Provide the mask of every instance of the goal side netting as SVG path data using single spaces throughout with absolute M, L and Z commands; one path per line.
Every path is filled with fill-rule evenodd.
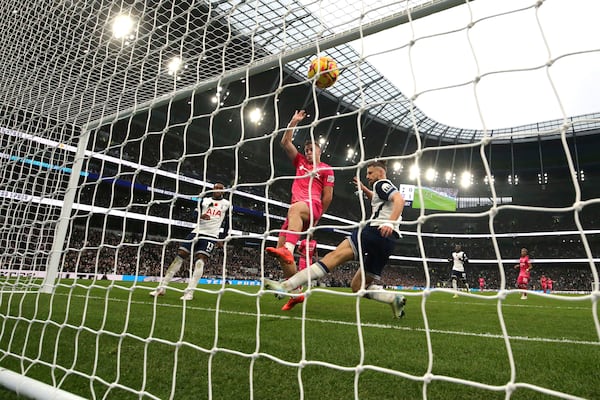
M 593 372 L 600 355 L 599 299 L 600 197 L 589 183 L 596 173 L 585 169 L 595 163 L 588 151 L 600 129 L 600 115 L 595 110 L 574 116 L 568 106 L 572 88 L 594 84 L 592 75 L 576 68 L 577 84 L 557 78 L 567 66 L 598 65 L 600 45 L 580 39 L 575 28 L 567 35 L 572 47 L 559 45 L 552 27 L 563 21 L 594 15 L 592 2 L 559 0 L 508 2 L 449 0 L 363 1 L 340 2 L 293 0 L 223 1 L 97 2 L 0 0 L 0 222 L 0 397 L 124 399 L 252 398 L 593 398 L 600 379 Z M 305 141 L 320 143 L 321 161 L 330 165 L 335 177 L 332 203 L 321 218 L 299 234 L 316 239 L 319 258 L 371 222 L 371 206 L 364 192 L 354 188 L 353 178 L 365 180 L 369 161 L 385 161 L 388 177 L 405 198 L 401 237 L 373 290 L 350 291 L 353 275 L 366 263 L 363 255 L 302 288 L 306 300 L 286 312 L 263 279 L 284 280 L 284 270 L 264 249 L 276 245 L 290 207 L 295 168 L 279 143 L 295 110 L 307 110 L 307 117 L 293 132 L 293 142 L 302 153 Z M 513 124 L 494 119 L 498 108 L 509 114 L 530 101 L 531 92 L 543 93 L 555 117 Z M 188 237 L 205 216 L 204 201 L 218 207 L 218 182 L 231 204 L 218 237 Z M 472 129 L 438 122 L 428 106 L 431 99 L 446 105 L 464 104 L 463 111 L 475 117 Z M 328 55 L 337 64 L 337 82 L 327 89 L 306 75 L 312 59 Z M 458 243 L 468 255 L 467 276 L 454 287 L 447 258 Z M 527 288 L 516 286 L 521 248 L 529 248 L 533 269 Z M 393 319 L 389 305 L 372 300 L 388 298 L 391 292 L 406 297 L 405 318 Z M 207 259 L 199 276 L 197 258 L 182 256 L 181 244 L 204 247 Z M 490 86 L 495 94 L 510 87 L 511 96 L 492 102 Z M 552 190 L 552 179 L 560 179 L 561 190 Z M 524 63 L 523 51 L 536 56 Z M 528 172 L 538 180 L 527 186 Z

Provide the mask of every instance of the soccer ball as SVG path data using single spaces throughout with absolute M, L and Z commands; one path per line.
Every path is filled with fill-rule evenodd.
M 325 89 L 333 85 L 336 81 L 339 75 L 339 70 L 335 61 L 330 56 L 322 56 L 312 60 L 307 75 L 310 80 L 316 75 L 315 84 L 318 88 Z

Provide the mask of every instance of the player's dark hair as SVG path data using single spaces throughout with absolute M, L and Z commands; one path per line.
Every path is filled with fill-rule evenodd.
M 376 167 L 383 168 L 385 171 L 386 169 L 386 162 L 382 160 L 374 160 L 376 161 L 372 161 L 367 164 L 367 168 L 372 167 Z

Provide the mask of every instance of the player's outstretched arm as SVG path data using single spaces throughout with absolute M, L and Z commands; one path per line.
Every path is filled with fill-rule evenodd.
M 297 110 L 288 125 L 281 140 L 280 144 L 283 149 L 290 160 L 294 160 L 298 152 L 292 141 L 293 134 L 296 127 L 306 116 L 306 112 L 303 110 Z

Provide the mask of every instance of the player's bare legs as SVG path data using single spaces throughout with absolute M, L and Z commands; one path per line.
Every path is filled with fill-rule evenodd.
M 351 282 L 351 288 L 354 293 L 358 292 L 362 287 L 362 268 L 359 268 L 356 272 Z M 369 288 L 371 285 L 374 279 L 370 276 L 367 275 L 365 278 L 365 288 Z
M 279 236 L 277 247 L 277 249 L 285 248 L 290 252 L 285 254 L 287 258 L 278 251 L 270 250 L 273 248 L 267 248 L 268 253 L 278 258 L 282 270 L 286 279 L 294 275 L 297 271 L 296 263 L 293 259 L 293 254 L 295 247 L 300 235 L 299 234 L 303 229 L 304 223 L 310 219 L 310 211 L 308 205 L 304 202 L 296 202 L 290 206 L 287 217 L 288 221 L 288 225 L 286 230 L 291 231 Z
M 355 258 L 354 252 L 349 239 L 346 239 L 333 251 L 324 256 L 319 263 L 316 263 L 299 272 L 283 283 L 277 283 L 268 279 L 265 288 L 273 290 L 281 290 L 286 292 L 290 292 L 296 287 L 320 278 L 326 274 L 322 266 L 326 266 L 330 272 L 338 266 Z M 391 291 L 383 291 L 383 287 L 373 284 L 373 277 L 366 275 L 365 280 L 366 290 L 371 291 L 364 296 L 379 302 L 391 305 L 395 317 L 400 318 L 404 316 L 404 306 L 406 302 L 405 298 L 399 293 Z M 362 287 L 362 274 L 363 269 L 361 266 L 354 276 L 351 285 L 353 292 L 358 292 Z

